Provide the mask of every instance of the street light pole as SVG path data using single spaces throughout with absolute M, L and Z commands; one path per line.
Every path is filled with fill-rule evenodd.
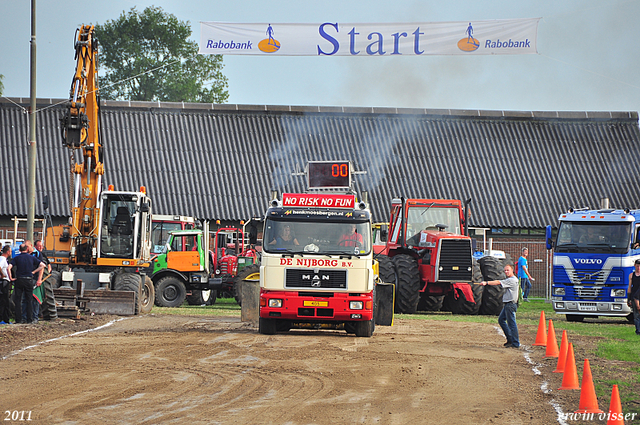
M 36 140 L 36 39 L 36 0 L 31 0 L 31 36 L 30 59 L 30 97 L 29 120 L 30 132 L 29 151 L 28 184 L 28 194 L 27 201 L 28 205 L 27 222 L 27 239 L 33 242 L 34 236 L 35 204 L 35 188 L 37 155 Z

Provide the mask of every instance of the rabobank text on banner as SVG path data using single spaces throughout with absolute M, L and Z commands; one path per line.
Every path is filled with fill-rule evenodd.
M 327 22 L 316 24 L 279 24 L 275 23 L 253 24 L 210 22 L 202 22 L 199 54 L 313 56 L 394 56 L 496 54 L 537 54 L 537 29 L 540 18 L 522 19 L 450 22 L 358 24 Z

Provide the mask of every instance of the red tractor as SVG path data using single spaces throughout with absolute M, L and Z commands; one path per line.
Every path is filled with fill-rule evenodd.
M 240 228 L 228 227 L 218 228 L 215 234 L 214 245 L 214 249 L 211 256 L 212 270 L 215 274 L 214 279 L 221 279 L 221 296 L 233 296 L 240 305 L 241 302 L 241 290 L 240 286 L 242 281 L 251 278 L 252 275 L 259 273 L 259 254 L 255 248 L 255 244 L 246 243 L 245 232 Z
M 396 284 L 395 312 L 412 314 L 419 310 L 440 310 L 445 302 L 448 309 L 457 314 L 478 314 L 483 287 L 469 282 L 483 280 L 479 265 L 473 260 L 471 239 L 467 234 L 467 222 L 466 213 L 470 200 L 466 201 L 464 208 L 460 200 L 408 199 L 401 198 L 392 200 L 387 240 L 384 248 L 378 256 L 380 277 L 383 281 Z

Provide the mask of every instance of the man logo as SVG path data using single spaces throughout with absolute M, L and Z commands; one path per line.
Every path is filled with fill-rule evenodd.
M 467 52 L 471 52 L 477 50 L 480 45 L 479 41 L 473 37 L 473 28 L 470 22 L 466 31 L 467 37 L 460 40 L 457 44 L 458 48 L 463 51 Z
M 320 287 L 320 280 L 313 280 L 311 286 L 314 287 Z
M 281 46 L 280 42 L 276 40 L 273 36 L 274 35 L 274 31 L 271 25 L 269 23 L 266 33 L 268 38 L 263 40 L 259 42 L 258 46 L 260 50 L 266 53 L 273 53 L 279 50 Z

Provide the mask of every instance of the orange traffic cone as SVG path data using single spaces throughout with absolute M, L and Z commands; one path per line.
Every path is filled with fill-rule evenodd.
M 540 316 L 539 325 L 536 337 L 536 339 L 533 345 L 536 346 L 546 346 L 547 344 L 546 323 L 544 310 L 542 310 Z
M 568 349 L 568 341 L 567 334 L 566 330 L 563 330 L 562 338 L 561 341 L 560 352 L 558 357 L 558 361 L 556 369 L 552 372 L 556 373 L 563 373 L 565 367 L 566 357 Z
M 567 356 L 563 376 L 562 385 L 558 390 L 567 390 L 580 389 L 579 380 L 575 363 L 575 359 L 574 355 L 573 344 L 569 342 L 569 347 L 567 352 Z
M 559 357 L 559 352 L 554 327 L 552 320 L 550 318 L 548 329 L 546 349 L 546 357 Z
M 580 397 L 579 408 L 575 413 L 605 413 L 599 409 L 591 372 L 588 359 L 585 359 L 584 363 L 583 374 Z
M 609 410 L 608 417 L 607 425 L 613 425 L 620 424 L 624 425 L 624 419 L 622 411 L 621 403 L 618 390 L 618 387 L 615 383 L 613 386 L 612 393 Z

